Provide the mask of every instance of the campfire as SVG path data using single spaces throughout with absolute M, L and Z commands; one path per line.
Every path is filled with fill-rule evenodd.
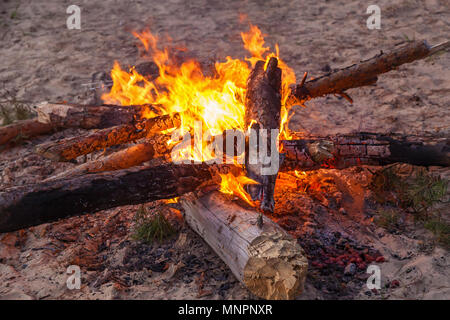
M 392 70 L 402 64 L 426 57 L 449 46 L 449 42 L 432 47 L 423 41 L 417 41 L 315 79 L 308 80 L 308 73 L 298 82 L 293 71 L 282 59 L 278 45 L 273 51 L 265 45 L 263 35 L 257 26 L 250 26 L 250 31 L 241 33 L 243 44 L 249 55 L 246 59 L 227 58 L 206 70 L 197 60 L 180 58 L 176 53 L 186 49 L 161 46 L 157 37 L 148 31 L 133 34 L 140 40 L 145 54 L 151 60 L 149 72 L 139 72 L 139 66 L 125 71 L 117 61 L 111 71 L 112 87 L 102 97 L 105 105 L 93 106 L 59 103 L 43 103 L 35 107 L 38 118 L 19 122 L 0 128 L 0 144 L 7 146 L 19 133 L 29 137 L 71 127 L 96 130 L 80 136 L 53 141 L 38 145 L 35 152 L 55 161 L 72 161 L 95 151 L 130 143 L 134 144 L 95 160 L 86 162 L 34 185 L 13 187 L 0 193 L 0 232 L 8 232 L 70 216 L 93 212 L 126 204 L 136 204 L 163 199 L 181 203 L 185 220 L 211 247 L 228 266 L 236 277 L 256 296 L 268 299 L 292 299 L 302 291 L 307 271 L 308 262 L 302 249 L 295 239 L 269 217 L 276 214 L 274 192 L 285 180 L 276 178 L 287 172 L 295 180 L 305 179 L 305 171 L 326 168 L 340 169 L 363 165 L 385 165 L 398 162 L 424 166 L 449 166 L 448 140 L 431 136 L 407 136 L 390 133 L 357 133 L 329 136 L 312 136 L 302 132 L 290 132 L 288 125 L 293 106 L 304 106 L 308 100 L 330 94 L 339 95 L 352 102 L 347 89 L 376 84 L 378 75 Z

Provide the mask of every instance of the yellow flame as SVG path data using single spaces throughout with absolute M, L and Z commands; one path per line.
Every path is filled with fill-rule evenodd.
M 264 36 L 257 26 L 250 25 L 250 31 L 241 33 L 245 48 L 251 53 L 251 57 L 244 60 L 234 59 L 228 56 L 225 61 L 215 63 L 212 75 L 206 75 L 197 61 L 189 60 L 179 64 L 176 59 L 172 57 L 168 48 L 160 49 L 158 45 L 158 38 L 149 31 L 139 33 L 132 32 L 142 43 L 145 50 L 150 55 L 159 70 L 159 75 L 151 81 L 132 68 L 128 71 L 123 70 L 116 61 L 111 72 L 113 85 L 109 93 L 103 95 L 102 99 L 107 103 L 126 105 L 134 105 L 151 104 L 156 108 L 156 112 L 149 109 L 144 113 L 144 117 L 153 117 L 159 114 L 167 114 L 179 111 L 181 119 L 181 128 L 183 132 L 193 132 L 195 121 L 202 121 L 202 133 L 208 130 L 211 135 L 217 135 L 228 129 L 239 129 L 245 132 L 245 105 L 246 83 L 252 67 L 258 59 L 268 62 L 271 57 L 277 57 L 282 71 L 282 99 L 280 139 L 289 139 L 290 135 L 287 128 L 289 106 L 286 105 L 290 92 L 289 86 L 296 83 L 295 74 L 279 56 L 279 49 L 277 44 L 274 52 L 270 52 L 270 47 L 265 47 Z M 189 149 L 182 153 L 186 158 L 199 161 L 211 160 L 213 155 L 193 150 Z M 236 178 L 238 182 L 243 182 L 244 178 Z M 242 188 L 242 192 L 237 192 L 241 195 L 246 193 Z
M 248 193 L 244 190 L 243 185 L 252 184 L 257 184 L 259 183 L 249 178 L 244 175 L 237 176 L 237 177 L 230 173 L 225 174 L 220 174 L 221 182 L 219 191 L 223 193 L 236 196 L 240 198 L 249 204 L 249 205 L 254 206 L 254 204 L 251 199 Z
M 176 198 L 167 199 L 166 198 L 165 203 L 169 204 L 174 203 L 178 203 L 179 199 L 179 197 L 174 197 Z
M 294 173 L 297 178 L 303 178 L 307 177 L 307 175 L 305 171 L 302 171 L 294 170 Z

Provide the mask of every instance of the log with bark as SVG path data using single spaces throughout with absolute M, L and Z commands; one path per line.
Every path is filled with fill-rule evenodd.
M 100 130 L 80 136 L 71 138 L 63 139 L 59 141 L 52 141 L 36 146 L 36 152 L 46 157 L 55 161 L 69 161 L 86 154 L 112 146 L 132 142 L 162 131 L 180 126 L 180 117 L 178 113 L 165 115 L 147 119 L 131 124 L 124 124 Z
M 409 63 L 450 47 L 450 41 L 433 46 L 429 46 L 425 41 L 415 41 L 389 53 L 380 53 L 372 58 L 309 81 L 303 81 L 292 90 L 291 99 L 303 101 L 329 94 L 340 94 L 352 101 L 344 91 L 348 89 L 374 84 L 377 80 L 378 75 L 392 70 L 405 63 Z M 95 128 L 103 128 L 133 122 L 135 116 L 139 116 L 142 106 L 124 107 L 106 105 L 102 106 L 83 106 L 72 104 L 44 104 L 35 108 L 40 117 L 33 119 L 20 121 L 8 126 L 0 127 L 0 146 L 17 138 L 29 138 L 59 129 L 70 127 L 79 127 L 88 129 Z
M 95 106 L 71 104 L 60 104 L 44 102 L 33 107 L 34 111 L 37 113 L 37 117 L 32 119 L 19 121 L 6 126 L 0 127 L 0 146 L 10 142 L 14 142 L 14 139 L 21 138 L 26 139 L 40 135 L 49 133 L 56 130 L 69 128 L 100 129 L 125 124 L 131 124 L 143 119 L 144 112 L 153 108 L 149 105 L 143 106 L 129 106 L 125 107 L 110 105 Z
M 104 172 L 51 180 L 29 185 L 14 187 L 0 191 L 0 232 L 8 232 L 52 221 L 70 216 L 94 212 L 123 205 L 136 204 L 162 199 L 168 199 L 180 196 L 188 192 L 194 191 L 203 184 L 208 184 L 218 177 L 216 173 L 225 173 L 235 169 L 230 165 L 219 165 L 213 166 L 205 164 L 189 165 L 168 163 L 157 166 L 149 166 L 137 167 L 109 172 Z
M 353 88 L 371 85 L 377 82 L 377 76 L 392 70 L 403 64 L 412 62 L 419 59 L 422 59 L 440 50 L 444 50 L 450 46 L 450 41 L 434 46 L 428 45 L 426 41 L 414 41 L 388 53 L 381 52 L 368 60 L 361 61 L 361 62 L 314 79 L 309 81 L 303 81 L 293 90 L 291 99 L 297 99 L 303 102 L 310 99 L 319 97 L 330 94 L 335 94 L 342 95 L 351 101 L 344 91 Z
M 278 66 L 278 60 L 274 57 L 269 60 L 266 70 L 264 70 L 265 65 L 265 61 L 258 61 L 255 66 L 250 75 L 247 84 L 247 88 L 245 110 L 245 129 L 252 128 L 251 134 L 256 134 L 253 139 L 256 144 L 252 143 L 252 137 L 246 142 L 248 152 L 246 154 L 245 160 L 246 176 L 260 183 L 257 185 L 248 185 L 247 189 L 253 200 L 261 200 L 261 209 L 264 211 L 273 211 L 274 207 L 274 193 L 277 171 L 271 175 L 264 172 L 266 167 L 261 156 L 269 157 L 271 160 L 268 166 L 274 165 L 271 152 L 276 146 L 276 141 L 277 137 L 272 137 L 271 130 L 275 129 L 279 130 L 280 126 L 281 98 L 281 70 Z M 262 130 L 266 130 L 267 138 L 265 142 L 261 137 Z M 265 143 L 267 153 L 263 152 L 263 143 Z M 253 158 L 251 149 L 257 152 Z
M 37 119 L 41 122 L 49 123 L 62 128 L 100 129 L 114 126 L 122 124 L 130 124 L 144 119 L 145 114 L 153 109 L 152 105 L 121 106 L 115 105 L 103 105 L 97 106 L 73 104 L 63 104 L 47 103 L 45 102 L 33 107 L 37 114 Z
M 176 197 L 195 190 L 202 184 L 218 183 L 217 174 L 231 171 L 236 175 L 242 172 L 242 168 L 227 164 L 211 165 L 203 164 L 181 165 L 172 163 L 155 166 L 145 166 L 141 168 L 125 169 L 110 172 L 92 173 L 97 171 L 94 163 L 93 167 L 83 165 L 72 173 L 62 174 L 57 178 L 31 185 L 9 188 L 0 192 L 0 232 L 10 231 L 50 221 L 68 216 L 92 212 L 121 205 L 142 203 L 158 199 L 166 199 Z M 321 167 L 332 167 L 343 168 L 362 164 L 383 165 L 400 161 L 420 165 L 450 166 L 450 142 L 448 138 L 436 139 L 416 138 L 406 142 L 399 137 L 361 133 L 350 135 L 282 141 L 282 145 L 286 154 L 285 161 L 281 164 L 280 171 L 317 169 Z M 118 164 L 108 163 L 109 170 Z M 117 156 L 120 165 L 121 157 Z
M 46 123 L 41 122 L 36 119 L 29 119 L 25 120 L 17 121 L 11 124 L 4 126 L 0 126 L 0 146 L 3 146 L 9 143 L 13 144 L 24 139 L 27 139 L 31 137 L 48 133 L 55 129 L 52 124 Z
M 444 137 L 430 136 L 408 136 L 397 134 L 355 133 L 321 137 L 317 136 L 311 136 L 307 138 L 290 140 L 280 140 L 280 146 L 283 153 L 280 162 L 280 171 L 300 170 L 305 171 L 323 168 L 333 168 L 342 169 L 354 166 L 365 165 L 385 165 L 398 162 L 424 166 L 450 166 L 449 150 L 450 146 L 450 140 Z M 157 135 L 144 142 L 117 152 L 106 157 L 85 163 L 47 179 L 52 180 L 64 177 L 70 177 L 83 174 L 124 169 L 134 166 L 158 157 L 164 157 L 166 161 L 170 159 L 171 146 L 167 144 L 169 136 Z M 224 137 L 222 143 L 226 146 L 226 141 Z
M 295 239 L 290 236 L 279 226 L 270 219 L 263 217 L 264 224 L 260 228 L 255 224 L 258 214 L 255 210 L 245 209 L 233 202 L 228 200 L 223 194 L 215 191 L 198 198 L 191 194 L 181 198 L 180 201 L 184 209 L 184 216 L 186 221 L 210 246 L 229 267 L 237 279 L 249 289 L 256 296 L 266 299 L 294 299 L 303 289 L 308 263 L 303 251 Z
M 167 142 L 169 141 L 171 135 L 165 135 L 157 134 L 143 142 L 121 150 L 104 157 L 91 161 L 86 162 L 71 169 L 46 179 L 45 181 L 78 176 L 89 173 L 94 173 L 124 169 L 139 165 L 147 161 L 160 157 L 168 158 L 170 152 L 170 148 Z
M 328 167 L 340 169 L 361 165 L 385 165 L 399 162 L 422 166 L 450 166 L 450 139 L 445 137 L 404 135 L 396 134 L 354 133 L 323 137 L 310 137 L 302 139 L 281 141 L 281 147 L 285 155 L 282 166 L 282 170 L 313 170 L 323 167 Z

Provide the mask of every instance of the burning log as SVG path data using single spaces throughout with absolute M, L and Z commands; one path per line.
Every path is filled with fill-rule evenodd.
M 174 198 L 195 190 L 203 184 L 211 181 L 219 170 L 225 172 L 229 166 L 216 167 L 204 164 L 194 165 L 177 165 L 171 163 L 158 166 L 149 166 L 126 169 L 103 173 L 86 174 L 68 179 L 64 178 L 41 182 L 36 184 L 14 187 L 0 191 L 0 232 L 8 232 L 44 223 L 71 216 L 94 212 L 123 205 L 137 204 L 162 199 Z
M 98 106 L 92 106 L 69 104 L 62 104 L 42 103 L 33 108 L 38 113 L 38 117 L 33 119 L 18 121 L 12 124 L 6 126 L 0 127 L 0 145 L 3 145 L 18 137 L 29 138 L 51 132 L 55 130 L 69 128 L 100 129 L 123 124 L 130 124 L 142 119 L 143 112 L 147 108 L 151 108 L 148 106 L 137 106 L 123 107 L 110 105 Z
M 351 99 L 345 94 L 345 90 L 358 87 L 370 85 L 376 83 L 378 75 L 388 72 L 403 64 L 412 62 L 416 60 L 424 58 L 440 50 L 442 50 L 450 46 L 450 41 L 432 47 L 428 45 L 426 41 L 415 41 L 388 53 L 381 53 L 367 60 L 361 62 L 306 82 L 302 81 L 293 91 L 293 98 L 303 101 L 330 94 L 337 94 L 342 95 L 351 101 Z
M 303 171 L 314 170 L 325 167 L 330 167 L 341 169 L 361 165 L 385 165 L 398 162 L 424 166 L 450 166 L 449 150 L 450 142 L 447 138 L 408 136 L 396 134 L 387 135 L 368 133 L 355 133 L 351 134 L 321 137 L 310 137 L 306 139 L 280 140 L 283 161 L 280 160 L 280 171 L 302 170 Z M 64 177 L 70 177 L 83 174 L 124 169 L 131 167 L 161 156 L 168 158 L 172 147 L 167 144 L 169 136 L 165 135 L 156 135 L 147 141 L 114 153 L 104 158 L 88 162 L 72 169 L 47 179 L 52 180 Z
M 179 114 L 166 115 L 145 119 L 136 124 L 126 124 L 104 129 L 78 137 L 66 139 L 56 142 L 49 142 L 36 146 L 36 152 L 46 157 L 55 161 L 68 161 L 100 149 L 137 140 L 146 137 L 146 136 L 179 126 L 180 122 Z
M 245 119 L 246 128 L 254 128 L 257 134 L 255 148 L 251 141 L 246 144 L 251 148 L 259 149 L 258 155 L 262 152 L 262 143 L 266 143 L 268 154 L 263 156 L 271 157 L 271 151 L 276 143 L 275 139 L 271 135 L 271 129 L 279 129 L 280 125 L 281 99 L 281 69 L 277 67 L 279 61 L 275 58 L 271 58 L 268 63 L 266 70 L 264 71 L 265 61 L 258 61 L 255 66 L 250 75 L 247 84 Z M 247 185 L 249 193 L 253 200 L 261 199 L 261 209 L 264 211 L 273 211 L 274 205 L 274 192 L 277 173 L 269 175 L 265 174 L 261 157 L 252 162 L 250 152 L 247 152 L 245 162 L 246 172 L 248 177 L 260 183 L 259 185 Z M 260 129 L 267 130 L 267 139 L 262 141 L 260 134 L 259 136 Z
M 65 171 L 57 175 L 51 177 L 45 180 L 46 181 L 77 176 L 89 173 L 94 173 L 124 169 L 139 165 L 143 163 L 161 156 L 165 156 L 171 151 L 167 143 L 170 138 L 168 135 L 157 135 L 147 141 L 132 146 L 111 154 L 107 157 L 84 163 L 70 170 Z
M 202 184 L 213 183 L 217 173 L 225 173 L 231 170 L 242 170 L 234 165 L 178 164 L 170 163 L 152 167 L 148 166 L 141 168 L 125 169 L 109 172 L 84 174 L 97 170 L 94 163 L 91 168 L 89 164 L 71 174 L 63 174 L 57 178 L 31 185 L 9 188 L 0 192 L 0 232 L 11 231 L 69 216 L 92 212 L 127 204 L 135 204 L 160 199 L 173 198 L 195 190 Z M 281 172 L 295 169 L 308 170 L 326 166 L 333 166 L 340 168 L 364 164 L 379 165 L 397 162 L 404 162 L 419 165 L 427 165 L 450 166 L 450 143 L 448 139 L 418 138 L 407 140 L 400 137 L 362 133 L 358 134 L 323 138 L 313 138 L 281 142 L 286 153 L 286 158 L 281 167 Z M 119 159 L 128 151 L 122 151 L 125 153 L 110 157 Z M 113 169 L 114 164 L 108 163 L 108 167 Z M 125 166 L 118 163 L 119 168 Z M 137 147 L 142 151 L 146 148 Z
M 185 211 L 185 220 L 210 246 L 229 267 L 238 280 L 246 286 L 252 293 L 261 298 L 268 299 L 292 299 L 302 292 L 306 275 L 308 263 L 303 251 L 296 241 L 279 226 L 268 218 L 263 217 L 264 224 L 261 228 L 255 225 L 258 215 L 257 211 L 245 209 L 233 202 L 226 200 L 225 196 L 217 192 L 213 192 L 199 198 L 189 195 L 181 198 L 181 203 Z
M 399 162 L 422 166 L 450 166 L 450 140 L 446 138 L 407 136 L 396 134 L 386 135 L 370 133 L 357 133 L 352 134 L 322 137 L 311 137 L 307 139 L 291 140 L 285 140 L 281 141 L 282 150 L 286 153 L 282 166 L 282 170 L 313 170 L 322 167 L 331 167 L 340 169 L 360 165 L 384 165 Z

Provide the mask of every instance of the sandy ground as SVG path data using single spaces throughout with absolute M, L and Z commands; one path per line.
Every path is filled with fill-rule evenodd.
M 228 55 L 242 58 L 247 55 L 241 43 L 240 32 L 247 29 L 247 24 L 239 21 L 240 14 L 244 14 L 265 33 L 268 45 L 279 44 L 282 58 L 295 70 L 299 79 L 305 70 L 313 77 L 372 56 L 382 49 L 388 50 L 411 39 L 426 39 L 431 45 L 447 40 L 450 33 L 450 9 L 448 1 L 431 0 L 377 1 L 381 11 L 381 30 L 368 30 L 366 26 L 366 3 L 362 1 L 145 1 L 81 1 L 81 30 L 67 30 L 66 25 L 66 9 L 72 1 L 0 1 L 0 88 L 14 92 L 17 98 L 35 103 L 46 101 L 92 102 L 94 95 L 87 85 L 96 73 L 110 70 L 115 59 L 123 65 L 132 65 L 140 61 L 137 45 L 131 31 L 149 28 L 160 36 L 169 35 L 175 44 L 183 44 L 203 63 L 222 60 Z M 199 292 L 200 273 L 196 275 L 192 256 L 177 259 L 180 249 L 170 258 L 166 258 L 168 264 L 183 260 L 190 270 L 170 279 L 159 270 L 151 276 L 146 266 L 128 267 L 123 271 L 140 279 L 120 280 L 105 269 L 120 273 L 119 263 L 125 261 L 120 246 L 130 255 L 143 249 L 127 241 L 127 233 L 107 250 L 109 257 L 102 268 L 94 269 L 83 290 L 74 293 L 65 288 L 65 269 L 76 254 L 67 249 L 85 244 L 96 224 L 103 224 L 103 217 L 116 214 L 125 222 L 136 209 L 125 207 L 92 216 L 39 227 L 20 233 L 2 235 L 0 247 L 0 296 L 4 298 L 165 298 L 253 298 L 234 279 L 225 266 L 193 232 L 181 225 L 180 232 L 187 234 L 192 252 L 206 271 L 206 289 L 214 293 L 203 297 Z M 397 71 L 381 76 L 376 86 L 349 90 L 355 104 L 332 96 L 308 102 L 306 108 L 298 108 L 290 123 L 291 129 L 320 134 L 352 131 L 397 132 L 411 134 L 430 132 L 448 135 L 450 122 L 449 77 L 450 56 L 446 53 L 402 66 Z M 382 230 L 373 231 L 364 242 L 380 251 L 387 260 L 381 267 L 386 280 L 398 279 L 401 285 L 385 297 L 391 298 L 450 298 L 449 253 L 438 247 L 422 253 L 421 230 L 404 235 L 393 235 Z M 2 163 L 1 187 L 35 181 L 66 168 L 69 164 L 56 165 L 33 154 L 31 146 L 27 145 L 2 152 L 0 158 Z M 87 226 L 74 236 L 77 240 L 55 240 L 57 231 L 65 235 L 73 224 L 82 222 Z M 327 298 L 326 293 L 308 282 L 302 298 Z M 37 138 L 33 144 L 56 138 L 77 134 L 78 130 L 67 130 L 49 137 Z M 363 287 L 360 293 L 347 293 L 343 298 L 380 298 L 379 294 L 368 296 Z M 154 258 L 159 247 L 154 245 L 142 252 Z M 345 223 L 337 219 L 335 229 L 351 235 L 344 227 Z M 218 267 L 224 275 L 214 277 L 210 272 Z M 148 264 L 153 268 L 162 253 Z M 94 283 L 100 273 L 104 274 L 104 280 Z M 442 175 L 449 175 L 448 170 L 440 170 Z M 345 221 L 351 224 L 352 218 L 346 216 Z M 302 203 L 310 201 L 306 196 Z M 62 247 L 53 248 L 62 242 Z

